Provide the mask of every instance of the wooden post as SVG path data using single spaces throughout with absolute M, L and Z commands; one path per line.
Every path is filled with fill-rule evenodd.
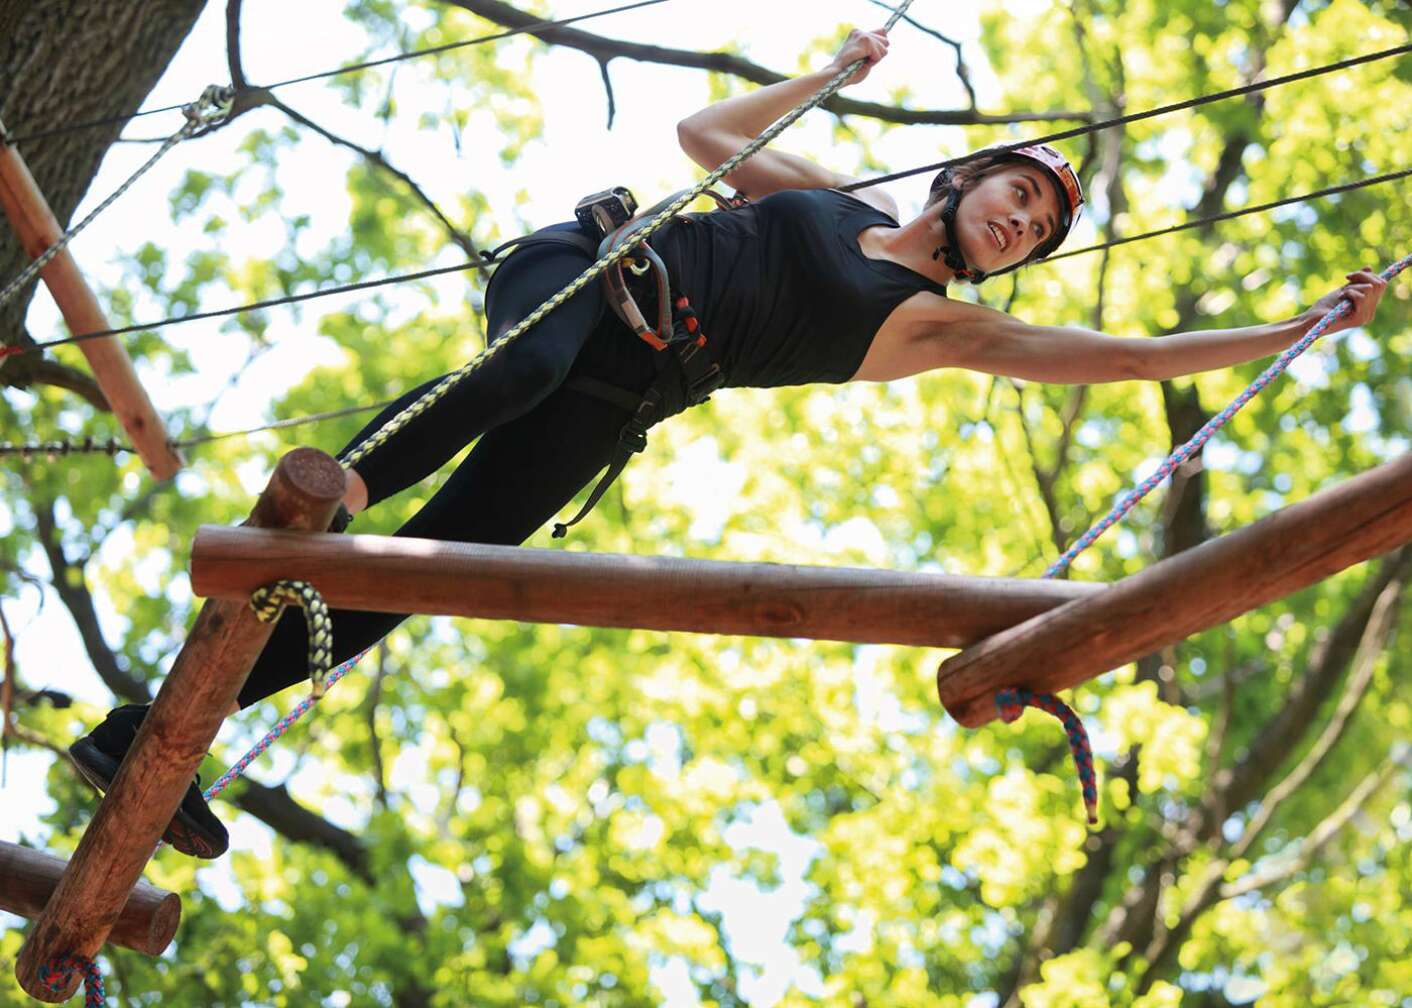
M 1019 686 L 1050 692 L 1070 687 L 1312 584 L 1347 567 L 1412 542 L 1412 457 L 1412 453 L 1275 513 L 1247 527 L 1166 559 L 1089 597 L 1058 607 L 1001 633 L 941 663 L 937 677 L 939 697 L 955 720 L 974 728 L 997 717 L 993 697 L 1000 688 Z
M 199 530 L 192 549 L 192 586 L 197 595 L 227 599 L 247 598 L 251 589 L 283 576 L 311 582 L 334 608 L 695 632 L 955 647 L 976 641 L 1062 603 L 1090 595 L 1103 587 L 1069 582 L 949 576 L 941 574 L 610 555 L 361 535 L 311 535 L 206 526 Z
M 40 1001 L 63 1002 L 73 993 L 77 977 L 66 991 L 52 992 L 38 979 L 42 966 L 69 953 L 92 958 L 104 942 L 163 833 L 273 628 L 257 619 L 246 600 L 207 602 L 202 608 L 177 659 L 54 894 L 19 953 L 15 974 L 24 990 Z M 345 489 L 345 472 L 333 458 L 314 449 L 299 448 L 284 456 L 249 518 L 249 524 L 309 530 L 326 528 Z
M 99 338 L 78 343 L 106 399 L 144 463 L 157 479 L 171 478 L 184 463 L 170 443 L 163 424 L 139 381 L 124 347 L 114 338 Z M 0 203 L 26 253 L 34 260 L 61 238 L 63 232 L 17 149 L 0 142 Z M 96 297 L 85 281 L 68 249 L 64 249 L 39 272 L 74 336 L 111 329 Z
M 0 909 L 32 920 L 39 916 L 55 890 L 68 862 L 41 851 L 0 840 Z M 177 929 L 181 914 L 181 899 L 174 893 L 157 888 L 140 879 L 130 892 L 107 942 L 153 956 L 160 955 L 169 945 Z

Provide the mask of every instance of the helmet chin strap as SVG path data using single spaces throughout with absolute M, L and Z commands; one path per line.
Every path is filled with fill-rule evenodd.
M 946 264 L 958 278 L 978 285 L 987 278 L 988 273 L 969 266 L 960 252 L 960 244 L 956 228 L 956 217 L 962 195 L 961 190 L 953 187 L 939 216 L 945 228 L 946 244 L 938 248 L 933 257 L 943 256 Z

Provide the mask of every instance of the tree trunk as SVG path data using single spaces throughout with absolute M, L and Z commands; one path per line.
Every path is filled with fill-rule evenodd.
M 108 148 L 123 130 L 123 123 L 113 123 L 26 141 L 24 136 L 71 124 L 130 114 L 138 109 L 189 32 L 204 5 L 204 0 L 153 0 L 129 5 L 87 0 L 0 0 L 0 118 L 19 148 L 56 217 L 65 227 L 88 189 Z M 33 284 L 0 308 L 0 343 L 12 345 L 23 341 L 23 322 L 33 289 Z M 23 385 L 42 379 L 37 357 L 26 355 L 7 359 L 0 367 L 0 385 Z M 0 283 L 16 275 L 28 262 L 11 228 L 0 228 Z

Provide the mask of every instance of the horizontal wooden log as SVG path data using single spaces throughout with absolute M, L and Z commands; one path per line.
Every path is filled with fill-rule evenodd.
M 1049 611 L 997 635 L 941 663 L 937 679 L 939 698 L 954 718 L 969 728 L 996 718 L 994 695 L 1000 688 L 1020 686 L 1047 692 L 1066 689 L 1315 583 L 1348 567 L 1412 542 L 1412 457 L 1412 453 L 1275 513 L 1247 527 L 1166 559 L 1093 595 Z
M 70 954 L 92 958 L 103 944 L 205 755 L 273 628 L 256 618 L 246 599 L 239 602 L 211 601 L 203 606 L 186 641 L 59 884 L 18 955 L 15 975 L 25 991 L 40 1001 L 65 1002 L 79 983 L 76 976 L 64 990 L 51 990 L 38 978 L 43 966 Z M 346 474 L 336 460 L 314 449 L 299 448 L 283 457 L 250 518 L 253 523 L 275 521 L 304 530 L 326 528 L 345 489 Z
M 166 429 L 139 380 L 124 346 L 111 336 L 83 341 L 78 344 L 111 408 L 146 466 L 158 480 L 173 476 L 183 465 L 180 455 L 170 444 Z M 0 204 L 27 254 L 35 260 L 61 238 L 63 231 L 17 149 L 0 142 Z M 99 303 L 67 248 L 62 250 L 39 273 L 74 336 L 104 331 L 111 327 Z
M 67 864 L 64 860 L 37 849 L 0 841 L 0 909 L 33 920 L 40 915 L 58 885 Z M 157 888 L 140 879 L 131 891 L 108 938 L 109 943 L 154 956 L 161 954 L 172 941 L 180 921 L 181 901 L 177 894 Z
M 282 576 L 310 581 L 334 608 L 722 634 L 955 647 L 967 645 L 1062 603 L 1100 591 L 1102 586 L 1066 582 L 953 576 L 929 573 L 611 555 L 361 535 L 302 535 L 273 531 L 205 526 L 198 531 L 192 552 L 192 585 L 198 595 L 232 600 L 248 598 L 252 589 Z

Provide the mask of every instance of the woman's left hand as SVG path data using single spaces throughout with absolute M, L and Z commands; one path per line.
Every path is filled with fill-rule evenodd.
M 1349 282 L 1337 290 L 1318 300 L 1304 315 L 1312 325 L 1345 300 L 1352 304 L 1352 310 L 1335 320 L 1325 332 L 1331 333 L 1366 325 L 1374 315 L 1380 300 L 1387 288 L 1387 281 L 1383 279 L 1370 267 L 1346 275 Z

